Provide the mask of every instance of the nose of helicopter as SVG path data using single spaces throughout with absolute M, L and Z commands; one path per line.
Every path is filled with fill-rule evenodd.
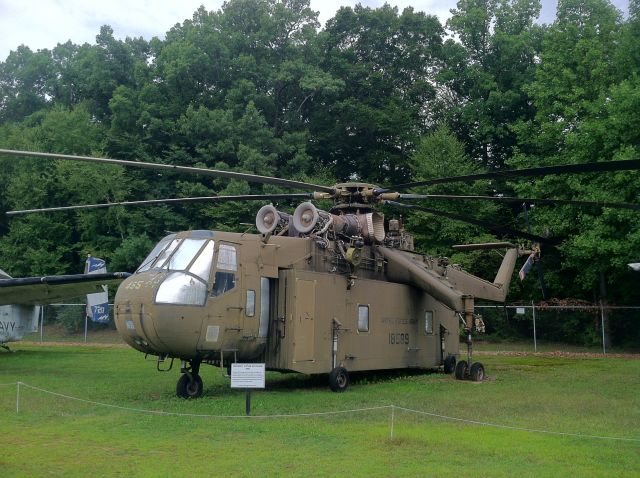
M 140 351 L 147 353 L 166 353 L 166 347 L 159 338 L 154 327 L 151 313 L 157 288 L 167 274 L 161 273 L 144 273 L 131 276 L 122 282 L 117 291 L 114 302 L 115 309 L 114 314 L 116 327 L 120 335 L 127 344 Z
M 206 299 L 206 284 L 191 279 L 186 274 L 156 270 L 136 274 L 123 281 L 115 296 L 115 322 L 119 333 L 126 343 L 137 350 L 154 355 L 166 354 L 174 357 L 191 358 L 198 354 L 198 343 L 202 332 L 203 316 L 202 310 Z

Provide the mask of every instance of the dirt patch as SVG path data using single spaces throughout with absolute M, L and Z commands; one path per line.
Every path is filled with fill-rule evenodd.
M 576 358 L 619 358 L 636 360 L 640 360 L 640 354 L 624 353 L 612 353 L 608 354 L 581 352 L 565 352 L 561 351 L 541 352 L 530 352 L 508 351 L 474 351 L 474 354 L 492 356 L 524 356 L 547 357 Z

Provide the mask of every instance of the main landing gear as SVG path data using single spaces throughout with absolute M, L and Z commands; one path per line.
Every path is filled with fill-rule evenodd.
M 470 330 L 466 330 L 467 334 L 467 338 L 466 342 L 467 346 L 467 360 L 460 360 L 455 366 L 455 378 L 459 380 L 470 380 L 476 382 L 480 382 L 484 380 L 485 376 L 485 370 L 483 364 L 479 362 L 472 362 L 472 338 Z
M 331 390 L 338 393 L 343 392 L 347 389 L 349 382 L 349 376 L 347 371 L 344 367 L 338 366 L 331 371 L 329 375 L 329 382 Z
M 176 387 L 176 395 L 181 398 L 199 398 L 203 392 L 203 382 L 199 374 L 199 370 L 201 361 L 197 360 L 193 360 L 189 361 L 183 361 L 181 364 L 181 369 L 182 375 L 178 381 Z

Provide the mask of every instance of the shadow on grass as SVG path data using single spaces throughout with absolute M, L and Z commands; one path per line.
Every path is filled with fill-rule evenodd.
M 329 374 L 316 374 L 310 375 L 295 373 L 284 373 L 280 374 L 272 372 L 267 375 L 267 389 L 274 391 L 309 390 L 329 389 Z M 362 385 L 391 382 L 399 379 L 440 373 L 436 370 L 416 369 L 393 369 L 391 370 L 381 370 L 369 371 L 349 372 L 349 377 L 350 385 Z

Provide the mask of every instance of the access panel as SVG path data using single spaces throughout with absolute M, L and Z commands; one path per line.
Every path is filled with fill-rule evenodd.
M 314 322 L 315 312 L 315 291 L 316 281 L 296 279 L 295 308 L 295 312 L 293 320 L 294 345 L 293 356 L 293 362 L 311 361 L 314 360 L 314 330 L 315 326 Z

